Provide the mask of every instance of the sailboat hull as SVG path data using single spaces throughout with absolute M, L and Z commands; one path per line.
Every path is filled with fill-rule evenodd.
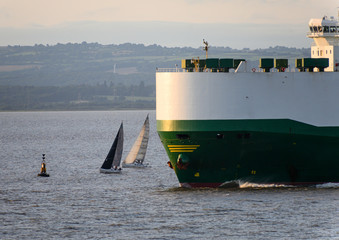
M 122 170 L 120 169 L 121 170 L 117 169 L 118 170 L 112 169 L 106 169 L 100 168 L 100 173 L 113 174 L 120 174 Z
M 133 163 L 129 164 L 123 163 L 123 167 L 126 168 L 144 168 L 149 167 L 148 164 L 138 163 Z

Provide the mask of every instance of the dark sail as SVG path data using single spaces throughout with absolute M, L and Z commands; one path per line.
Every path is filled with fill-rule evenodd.
M 123 123 L 121 123 L 119 130 L 117 134 L 109 152 L 106 158 L 101 167 L 103 169 L 111 169 L 114 161 L 114 166 L 119 166 L 122 154 L 123 146 Z

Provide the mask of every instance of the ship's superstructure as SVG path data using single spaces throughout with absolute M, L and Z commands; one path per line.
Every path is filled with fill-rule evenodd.
M 300 58 L 295 61 L 295 70 L 290 69 L 287 59 L 279 59 L 261 58 L 259 68 L 254 68 L 247 63 L 245 59 L 216 58 L 196 59 L 183 59 L 182 70 L 175 69 L 171 71 L 158 69 L 156 76 L 156 98 L 157 131 L 170 159 L 170 166 L 174 169 L 181 186 L 194 187 L 217 187 L 233 181 L 247 181 L 257 183 L 304 184 L 314 184 L 328 182 L 339 182 L 339 96 L 338 47 L 339 31 L 338 22 L 333 18 L 314 19 L 309 22 L 310 31 L 307 36 L 314 39 L 315 44 L 312 48 L 311 58 Z
M 310 32 L 308 34 L 308 38 L 313 38 L 315 44 L 311 48 L 311 58 L 329 58 L 329 67 L 324 70 L 327 71 L 339 71 L 339 25 L 338 21 L 334 19 L 334 17 L 327 18 L 326 16 L 321 19 L 311 19 L 309 22 L 309 28 Z

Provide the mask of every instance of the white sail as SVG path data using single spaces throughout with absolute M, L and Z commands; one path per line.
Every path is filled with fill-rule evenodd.
M 149 135 L 149 116 L 147 115 L 146 119 L 142 128 L 136 140 L 129 153 L 123 162 L 126 164 L 130 164 L 137 163 L 142 164 L 144 160 L 146 153 L 148 143 Z

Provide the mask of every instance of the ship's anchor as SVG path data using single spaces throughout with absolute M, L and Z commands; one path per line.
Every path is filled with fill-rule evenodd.
M 186 170 L 189 164 L 189 158 L 186 156 L 182 154 L 179 154 L 177 160 L 177 164 L 176 164 L 178 169 L 182 170 Z

